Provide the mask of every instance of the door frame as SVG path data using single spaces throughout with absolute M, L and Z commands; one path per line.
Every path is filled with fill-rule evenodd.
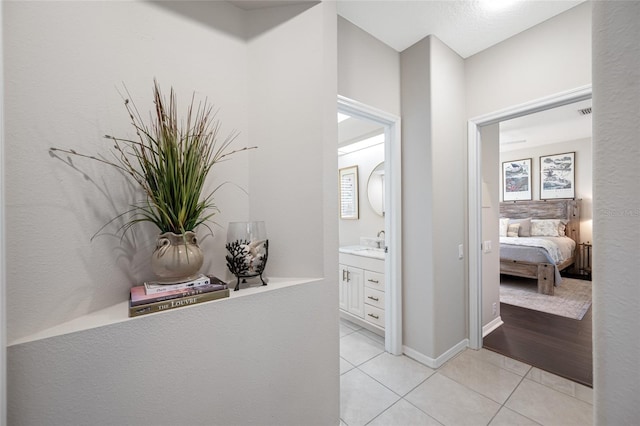
M 385 130 L 385 193 L 390 195 L 385 198 L 385 240 L 387 251 L 385 255 L 385 351 L 395 355 L 402 355 L 402 271 L 401 266 L 402 234 L 401 217 L 402 219 L 401 200 L 401 118 L 397 116 L 343 96 L 338 95 L 338 111 L 347 115 L 382 125 Z
M 470 119 L 468 123 L 468 222 L 469 254 L 469 347 L 473 349 L 480 349 L 482 345 L 482 254 L 481 248 L 482 234 L 482 204 L 481 191 L 482 173 L 481 154 L 482 144 L 480 130 L 482 126 L 490 125 L 515 118 L 592 98 L 592 85 L 588 85 L 515 106 Z
M 4 118 L 4 67 L 0 67 L 0 414 L 0 426 L 4 426 L 7 420 L 5 415 L 7 407 L 6 366 L 6 336 L 7 330 L 6 326 L 7 322 L 6 309 L 6 269 L 5 246 L 6 235 L 5 232 L 5 197 L 4 166 L 4 135 L 5 131 Z M 3 7 L 0 7 L 0 65 L 4 65 L 3 38 Z

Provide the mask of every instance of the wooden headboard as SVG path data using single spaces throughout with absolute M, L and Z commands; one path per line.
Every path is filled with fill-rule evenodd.
M 565 232 L 567 236 L 571 238 L 578 244 L 580 243 L 580 200 L 568 199 L 561 199 L 557 200 L 545 200 L 523 201 L 500 202 L 500 217 L 514 219 L 522 219 L 531 217 L 533 219 L 564 219 L 568 221 Z

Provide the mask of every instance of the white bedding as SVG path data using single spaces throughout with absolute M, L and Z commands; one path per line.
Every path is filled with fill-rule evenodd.
M 576 244 L 574 240 L 566 236 L 564 237 L 500 237 L 500 243 L 521 246 L 540 247 L 545 249 L 557 265 L 572 257 Z

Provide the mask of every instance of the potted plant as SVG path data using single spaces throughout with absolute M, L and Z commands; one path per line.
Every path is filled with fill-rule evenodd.
M 179 119 L 175 93 L 171 88 L 168 101 L 163 97 L 158 82 L 154 80 L 153 94 L 155 109 L 151 114 L 150 124 L 145 123 L 134 103 L 126 98 L 124 103 L 137 137 L 133 139 L 124 139 L 108 135 L 104 136 L 113 142 L 113 152 L 115 160 L 84 154 L 71 149 L 49 148 L 54 153 L 59 152 L 98 161 L 120 170 L 141 188 L 146 197 L 144 201 L 134 204 L 107 224 L 123 216 L 129 216 L 120 230 L 124 233 L 132 226 L 141 222 L 152 222 L 160 232 L 151 263 L 153 271 L 161 282 L 171 283 L 190 279 L 197 274 L 203 263 L 203 256 L 194 230 L 201 224 L 211 230 L 208 224 L 217 211 L 213 196 L 218 187 L 210 191 L 205 188 L 205 181 L 215 164 L 240 151 L 251 149 L 247 147 L 232 151 L 228 148 L 237 136 L 237 132 L 231 132 L 223 141 L 219 140 L 220 124 L 210 104 L 206 101 L 196 104 L 194 95 L 183 119 Z

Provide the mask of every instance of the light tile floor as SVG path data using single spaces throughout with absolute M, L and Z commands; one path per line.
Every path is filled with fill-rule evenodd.
M 447 425 L 490 425 L 494 426 L 537 425 L 579 426 L 592 425 L 592 389 L 487 350 L 465 350 L 435 371 L 405 356 L 394 356 L 384 352 L 384 339 L 348 321 L 340 319 L 341 426 L 373 425 L 378 426 Z

